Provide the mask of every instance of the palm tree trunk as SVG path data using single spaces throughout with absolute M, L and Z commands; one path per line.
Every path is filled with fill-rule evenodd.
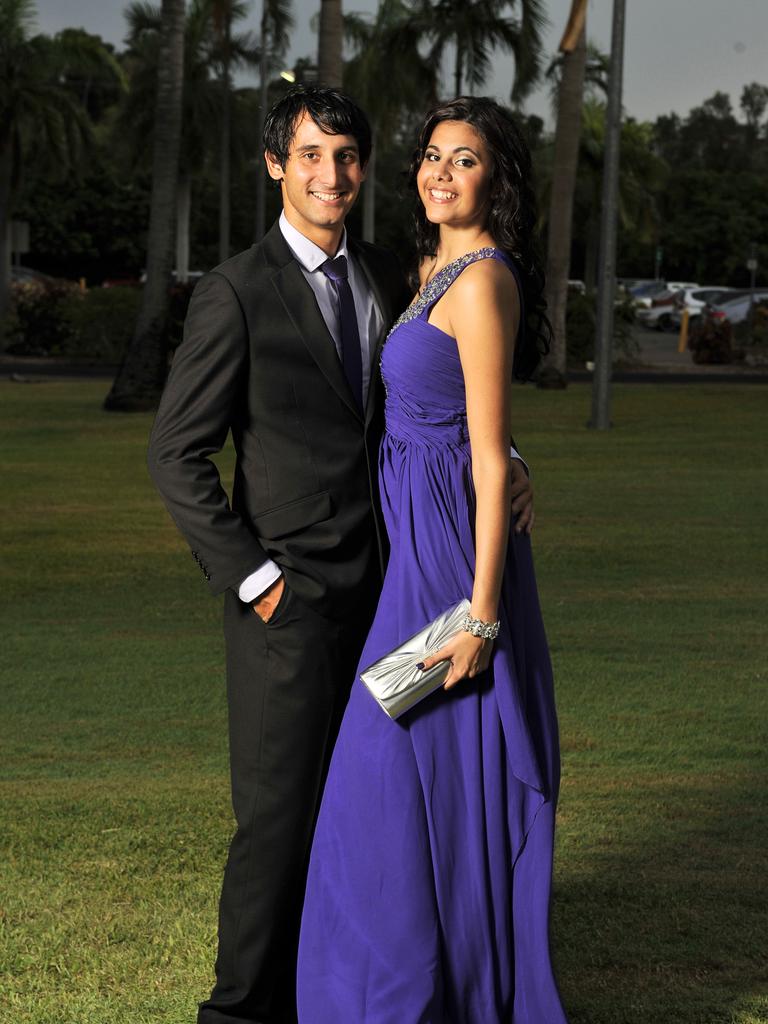
M 231 158 L 231 78 L 229 53 L 231 30 L 231 6 L 226 13 L 224 28 L 224 39 L 225 55 L 222 74 L 223 101 L 221 130 L 219 220 L 219 259 L 221 263 L 230 257 L 230 186 L 231 176 L 230 172 Z
M 463 48 L 457 38 L 454 73 L 454 97 L 462 96 L 463 64 Z
M 318 71 L 318 84 L 333 88 L 341 88 L 343 75 L 343 58 L 342 54 L 343 38 L 343 17 L 341 0 L 321 0 L 319 32 Z
M 256 172 L 256 195 L 255 242 L 261 241 L 265 233 L 266 179 L 266 168 L 262 149 L 264 125 L 266 116 L 268 99 L 269 53 L 269 24 L 267 0 L 263 0 L 263 6 L 261 24 L 260 51 L 260 94 L 258 110 L 257 141 Z
M 187 169 L 182 169 L 179 174 L 177 194 L 176 219 L 176 259 L 175 263 L 178 283 L 184 284 L 188 282 L 190 242 L 191 189 L 192 185 L 191 176 Z
M 375 145 L 371 152 L 367 166 L 366 179 L 363 188 L 363 239 L 371 243 L 375 243 L 375 202 L 376 180 L 376 150 Z
M 11 138 L 0 141 L 0 351 L 4 338 L 4 320 L 9 310 L 10 300 L 11 260 L 11 228 L 10 207 L 11 185 L 13 173 L 13 152 Z
M 539 374 L 538 382 L 541 387 L 567 387 L 566 311 L 571 248 L 573 199 L 575 190 L 581 129 L 581 112 L 586 61 L 586 24 L 584 20 L 575 47 L 564 55 L 563 66 L 558 98 L 558 106 L 554 148 L 554 162 L 549 217 L 546 280 L 546 294 L 548 313 L 553 330 L 552 347 Z M 574 10 L 580 1 L 574 0 Z
M 146 282 L 132 342 L 105 402 L 105 410 L 138 411 L 152 409 L 159 399 L 167 372 L 167 321 L 173 253 L 174 223 L 182 117 L 185 9 L 185 0 L 162 0 L 162 34 L 156 107 Z

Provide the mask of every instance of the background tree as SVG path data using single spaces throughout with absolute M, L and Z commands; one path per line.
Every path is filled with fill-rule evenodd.
M 460 96 L 467 85 L 470 92 L 484 84 L 490 72 L 492 51 L 496 48 L 515 54 L 515 67 L 512 97 L 516 102 L 525 96 L 539 76 L 542 46 L 541 33 L 545 19 L 543 0 L 438 0 L 425 8 L 429 18 L 433 60 L 439 63 L 450 45 L 454 48 L 453 95 Z M 519 18 L 505 16 L 507 9 L 519 11 Z
M 250 4 L 245 0 L 207 0 L 212 15 L 216 46 L 212 54 L 218 73 L 221 97 L 219 199 L 219 261 L 227 259 L 231 253 L 231 197 L 232 125 L 232 73 L 239 68 L 257 66 L 259 62 L 259 53 L 251 33 L 241 33 L 234 37 L 232 30 L 234 24 L 247 16 Z M 264 6 L 268 8 L 268 0 L 264 0 Z
M 162 0 L 162 38 L 158 71 L 151 201 L 147 263 L 147 278 L 133 340 L 105 402 L 105 409 L 121 411 L 145 410 L 154 407 L 162 390 L 167 370 L 167 347 L 166 326 L 172 265 L 173 227 L 182 123 L 185 17 L 185 0 Z
M 334 88 L 341 88 L 343 80 L 343 38 L 344 32 L 342 4 L 341 0 L 321 0 L 318 37 L 318 81 L 321 85 Z
M 546 275 L 546 297 L 549 317 L 552 327 L 552 346 L 538 377 L 539 386 L 565 387 L 567 383 L 567 355 L 566 316 L 571 254 L 572 222 L 581 129 L 581 114 L 587 58 L 586 29 L 586 0 L 574 0 L 560 48 L 561 53 L 552 175 L 549 209 Z
M 8 309 L 10 278 L 10 225 L 28 163 L 46 167 L 52 175 L 72 169 L 91 141 L 90 123 L 80 95 L 70 85 L 75 76 L 107 76 L 120 88 L 123 78 L 120 67 L 98 39 L 83 32 L 68 30 L 53 38 L 34 34 L 35 6 L 32 0 L 0 0 L 0 326 Z
M 658 242 L 663 247 L 665 276 L 685 277 L 707 284 L 746 286 L 750 280 L 746 262 L 752 245 L 757 246 L 758 284 L 768 281 L 768 194 L 764 185 L 768 174 L 768 130 L 765 100 L 768 88 L 755 82 L 744 87 L 740 105 L 747 123 L 739 122 L 733 111 L 729 97 L 719 91 L 685 116 L 667 115 L 657 118 L 653 128 L 652 142 L 655 153 L 669 165 L 667 184 L 657 195 L 660 215 Z M 628 251 L 624 263 L 639 261 L 636 249 Z M 643 253 L 649 265 L 652 256 Z
M 372 243 L 375 239 L 375 218 L 377 151 L 390 148 L 403 127 L 404 119 L 408 114 L 421 113 L 437 100 L 437 73 L 435 63 L 421 53 L 420 44 L 426 27 L 420 10 L 406 0 L 382 0 L 373 21 L 358 15 L 346 15 L 345 31 L 356 55 L 345 65 L 344 87 L 368 113 L 372 126 L 374 142 L 363 190 L 363 237 Z M 392 191 L 389 187 L 386 195 L 391 199 Z M 392 82 L 397 82 L 397 89 L 392 88 Z
M 200 176 L 213 149 L 212 142 L 219 134 L 223 119 L 231 123 L 233 104 L 237 98 L 221 78 L 222 43 L 215 19 L 214 0 L 191 0 L 185 22 L 184 75 L 182 131 L 176 214 L 176 269 L 181 282 L 187 281 L 189 265 L 191 202 L 193 181 Z M 161 44 L 162 14 L 158 5 L 135 1 L 127 6 L 125 14 L 129 27 L 127 63 L 130 71 L 130 90 L 116 123 L 116 144 L 125 151 L 128 162 L 135 168 L 151 159 L 154 119 L 154 104 Z M 241 160 L 244 151 L 243 136 L 235 133 L 234 147 L 227 127 L 227 161 L 219 164 L 219 209 L 225 208 L 224 229 L 229 238 L 230 171 L 231 156 Z M 251 66 L 258 56 L 251 33 L 232 33 L 230 26 L 226 47 L 230 68 Z M 232 17 L 238 20 L 246 15 L 244 5 L 232 7 Z M 219 259 L 222 252 L 222 222 L 219 218 Z
M 291 0 L 263 0 L 259 49 L 259 95 L 256 140 L 256 199 L 255 240 L 259 241 L 263 236 L 265 229 L 266 174 L 262 150 L 262 142 L 264 123 L 268 106 L 270 77 L 274 74 L 289 45 L 289 32 L 294 23 Z
M 746 141 L 748 146 L 758 148 L 760 140 L 761 129 L 768 106 L 768 87 L 754 82 L 743 87 L 740 102 L 740 106 L 746 119 L 747 126 Z
M 667 165 L 653 152 L 653 129 L 650 123 L 639 123 L 629 118 L 622 123 L 620 141 L 619 202 L 619 234 L 650 245 L 656 241 L 660 219 L 656 196 L 662 192 L 667 179 Z M 589 98 L 584 105 L 582 115 L 582 131 L 576 193 L 575 218 L 579 226 L 578 237 L 584 248 L 583 278 L 588 290 L 594 290 L 597 281 L 600 207 L 605 145 L 605 103 Z

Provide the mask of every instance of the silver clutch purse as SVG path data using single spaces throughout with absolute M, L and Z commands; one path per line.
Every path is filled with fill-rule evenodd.
M 361 679 L 382 708 L 390 718 L 395 719 L 442 685 L 450 670 L 450 661 L 440 662 L 424 672 L 415 667 L 432 653 L 436 651 L 460 631 L 462 623 L 470 608 L 470 601 L 465 599 L 443 613 L 398 647 L 375 662 L 361 673 Z

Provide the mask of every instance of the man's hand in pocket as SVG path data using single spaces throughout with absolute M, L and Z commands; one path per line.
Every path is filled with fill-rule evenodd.
M 276 581 L 254 602 L 252 606 L 254 611 L 265 623 L 270 620 L 282 596 L 285 586 L 284 576 L 280 575 Z

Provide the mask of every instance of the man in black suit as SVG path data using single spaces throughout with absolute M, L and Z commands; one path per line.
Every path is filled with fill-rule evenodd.
M 197 285 L 152 433 L 149 455 L 150 472 L 214 594 L 224 593 L 232 796 L 237 827 L 230 849 L 221 896 L 216 986 L 200 1010 L 197 1024 L 295 1024 L 295 958 L 306 865 L 325 772 L 379 590 L 386 557 L 386 540 L 376 500 L 377 451 L 383 407 L 377 357 L 387 329 L 411 298 L 395 256 L 347 236 L 343 223 L 360 190 L 372 142 L 365 115 L 349 99 L 329 89 L 294 89 L 268 113 L 264 139 L 268 172 L 281 188 L 284 213 L 259 244 L 218 266 Z M 237 455 L 231 506 L 210 456 L 221 449 L 230 430 Z M 514 488 L 523 523 L 530 517 L 530 492 L 524 472 L 513 469 Z

